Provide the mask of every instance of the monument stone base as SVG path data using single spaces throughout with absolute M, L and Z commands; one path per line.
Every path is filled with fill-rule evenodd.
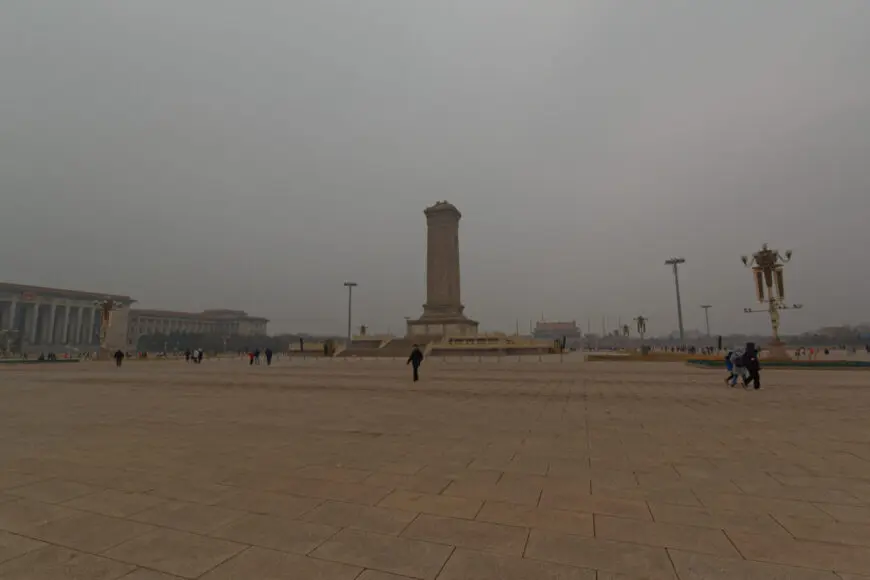
M 479 323 L 464 317 L 448 318 L 433 318 L 421 317 L 420 319 L 407 321 L 407 338 L 418 337 L 436 338 L 449 337 L 468 337 L 477 335 Z
M 768 352 L 768 360 L 790 360 L 792 358 L 787 349 L 785 343 L 778 341 L 769 343 L 765 348 Z

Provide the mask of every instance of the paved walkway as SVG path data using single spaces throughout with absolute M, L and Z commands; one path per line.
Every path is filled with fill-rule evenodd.
M 120 370 L 107 363 L 0 368 L 0 578 L 7 580 L 86 579 L 324 580 L 483 579 L 528 580 L 857 580 L 870 578 L 870 373 L 771 370 L 760 393 L 725 388 L 720 373 L 671 364 L 579 363 L 567 356 L 564 362 L 428 362 L 421 383 L 411 384 L 407 367 L 396 361 L 310 361 L 255 368 L 234 360 L 206 362 L 201 367 L 181 362 L 129 362 Z

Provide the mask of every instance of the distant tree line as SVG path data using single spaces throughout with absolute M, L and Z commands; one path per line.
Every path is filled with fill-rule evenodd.
M 176 333 L 165 334 L 155 333 L 141 336 L 138 341 L 136 347 L 136 351 L 161 352 L 179 352 L 200 348 L 207 352 L 245 352 L 257 349 L 262 351 L 268 348 L 275 352 L 285 352 L 291 349 L 298 350 L 300 343 L 300 335 L 254 336 L 233 335 L 227 336 L 214 334 Z M 308 337 L 301 337 L 304 341 L 309 342 Z

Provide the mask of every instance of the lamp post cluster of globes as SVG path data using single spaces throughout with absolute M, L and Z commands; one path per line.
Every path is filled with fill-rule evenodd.
M 763 244 L 762 249 L 750 256 L 743 255 L 741 259 L 745 267 L 752 269 L 756 288 L 756 295 L 759 302 L 768 305 L 763 309 L 744 308 L 744 313 L 767 313 L 770 318 L 774 345 L 781 344 L 779 333 L 780 310 L 803 309 L 803 304 L 787 304 L 785 300 L 785 289 L 783 273 L 784 265 L 791 260 L 793 253 L 790 249 L 783 253 L 769 248 L 767 244 Z M 682 311 L 678 266 L 687 262 L 683 257 L 673 257 L 665 261 L 665 266 L 672 266 L 675 285 L 680 342 L 684 343 L 685 338 Z M 699 306 L 705 311 L 706 333 L 710 337 L 709 310 L 713 305 L 706 304 Z M 647 319 L 641 316 L 635 319 L 640 334 L 642 324 L 644 331 Z
M 759 303 L 767 303 L 767 308 L 759 309 L 745 308 L 744 313 L 768 313 L 771 322 L 773 341 L 773 345 L 781 345 L 779 333 L 780 310 L 797 309 L 803 308 L 802 304 L 794 304 L 788 305 L 785 300 L 785 288 L 783 272 L 783 266 L 791 260 L 793 254 L 791 250 L 787 250 L 784 254 L 780 254 L 778 250 L 770 249 L 767 244 L 763 244 L 762 249 L 751 256 L 742 256 L 742 261 L 745 267 L 752 269 L 756 288 L 756 295 Z

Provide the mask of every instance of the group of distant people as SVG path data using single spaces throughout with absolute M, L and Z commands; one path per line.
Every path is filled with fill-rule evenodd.
M 419 381 L 419 370 L 424 358 L 423 353 L 417 344 L 414 344 L 406 364 L 412 366 L 412 378 L 414 382 Z M 261 356 L 264 356 L 266 365 L 270 367 L 273 357 L 273 352 L 270 348 L 266 348 L 262 352 L 258 349 L 250 350 L 247 354 L 250 366 L 261 364 Z
M 202 348 L 197 348 L 192 350 L 186 349 L 184 353 L 186 363 L 191 361 L 196 364 L 200 364 L 202 361 L 204 356 L 204 352 Z
M 808 360 L 815 360 L 823 352 L 825 356 L 829 356 L 833 347 L 816 348 L 810 347 L 801 347 L 795 350 L 795 358 L 800 359 L 805 357 Z M 857 347 L 855 346 L 840 345 L 837 349 L 847 353 L 856 354 L 857 352 Z M 864 345 L 865 352 L 870 353 L 870 344 Z
M 419 381 L 419 369 L 422 363 L 424 356 L 419 346 L 414 344 L 406 364 L 412 366 L 412 378 L 414 382 Z M 250 366 L 259 365 L 261 360 L 261 356 L 264 356 L 266 365 L 270 367 L 273 357 L 273 352 L 270 348 L 266 348 L 262 352 L 258 349 L 250 350 L 247 354 Z
M 260 360 L 261 354 L 264 356 L 267 366 L 271 366 L 271 364 L 273 357 L 273 351 L 268 347 L 261 353 L 260 349 L 256 349 L 248 352 L 249 365 L 260 364 Z
M 823 348 L 825 349 L 809 347 L 811 348 L 802 347 L 795 350 L 795 358 L 800 359 L 805 357 L 808 360 L 813 360 L 817 359 L 818 355 L 823 351 L 825 356 L 828 356 L 830 353 L 830 348 Z
M 725 362 L 729 375 L 725 379 L 725 383 L 731 387 L 735 387 L 738 379 L 742 379 L 743 387 L 747 390 L 752 384 L 755 390 L 760 389 L 760 364 L 758 356 L 758 351 L 754 342 L 748 342 L 744 348 L 736 348 L 729 350 L 725 357 Z
M 53 352 L 48 352 L 47 354 L 43 352 L 39 354 L 36 360 L 39 361 L 55 361 L 59 360 L 57 354 Z M 124 358 L 130 355 L 119 349 L 112 354 L 112 358 L 116 361 L 116 366 L 120 367 Z M 92 360 L 97 358 L 97 354 L 86 351 L 78 354 L 77 356 L 79 360 Z M 62 358 L 67 360 L 71 358 L 70 353 L 64 353 Z M 28 361 L 28 357 L 27 353 L 21 353 L 21 358 Z

